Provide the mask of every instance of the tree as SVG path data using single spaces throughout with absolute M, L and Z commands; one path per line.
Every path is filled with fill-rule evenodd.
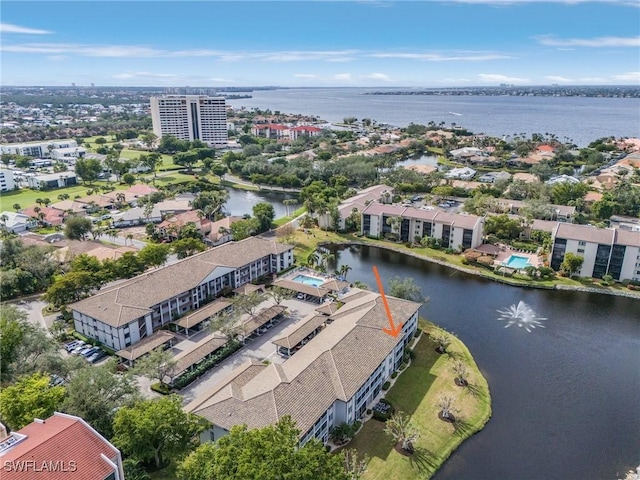
M 446 395 L 440 395 L 437 405 L 440 409 L 440 415 L 445 419 L 451 420 L 451 421 L 455 420 L 454 414 L 457 413 L 457 409 L 454 405 L 454 401 L 453 397 Z
M 217 190 L 217 189 L 199 193 L 193 201 L 191 205 L 193 209 L 202 210 L 210 220 L 213 219 L 214 214 L 220 211 L 229 198 L 229 193 L 223 189 Z
M 21 208 L 21 205 L 17 203 L 14 203 L 12 207 L 16 212 L 19 212 Z
M 147 155 L 140 155 L 140 164 L 145 167 L 149 169 L 154 175 L 154 180 L 157 175 L 157 170 L 158 166 L 162 164 L 163 160 L 162 156 L 158 153 L 153 152 Z
M 173 354 L 169 350 L 165 350 L 161 347 L 158 347 L 136 362 L 135 369 L 136 374 L 146 376 L 152 379 L 157 380 L 162 384 L 165 384 L 164 379 L 167 377 L 171 378 L 176 372 L 178 362 L 174 358 Z
M 272 298 L 276 305 L 280 305 L 283 301 L 289 299 L 293 297 L 293 293 L 291 290 L 275 285 L 270 288 L 266 293 Z
M 392 437 L 401 447 L 405 452 L 412 453 L 414 452 L 414 443 L 419 437 L 419 430 L 412 424 L 410 415 L 401 412 L 396 412 L 386 421 L 384 432 Z
M 194 238 L 185 238 L 178 240 L 174 241 L 171 246 L 178 259 L 186 258 L 196 253 L 206 250 L 206 246 L 201 240 Z
M 438 345 L 437 349 L 439 353 L 446 353 L 448 347 L 451 343 L 451 338 L 446 332 L 442 331 L 437 331 L 431 335 L 433 341 L 437 343 Z
M 466 364 L 460 360 L 456 360 L 452 366 L 452 371 L 456 376 L 455 380 L 456 384 L 463 386 L 467 384 L 467 378 L 469 374 Z
M 150 132 L 143 135 L 142 134 L 141 140 L 144 145 L 148 148 L 151 149 L 157 140 L 157 136 L 154 133 Z
M 111 360 L 105 364 L 98 366 L 86 366 L 75 371 L 67 382 L 67 395 L 61 407 L 62 411 L 82 418 L 108 439 L 113 435 L 112 424 L 114 415 L 118 408 L 132 405 L 141 398 L 135 379 L 130 373 L 123 374 L 115 373 L 115 361 Z
M 80 177 L 85 184 L 90 184 L 96 180 L 98 176 L 102 171 L 102 166 L 99 160 L 92 158 L 86 159 L 77 159 L 75 166 L 75 170 L 76 174 Z
M 173 158 L 174 163 L 183 166 L 187 167 L 188 171 L 191 173 L 194 165 L 199 161 L 199 157 L 197 152 L 192 150 L 185 152 L 181 152 L 174 155 Z
M 579 255 L 574 254 L 570 252 L 566 253 L 560 267 L 562 271 L 570 277 L 581 268 L 584 262 L 584 257 Z
M 49 386 L 50 380 L 48 375 L 41 373 L 35 373 L 29 376 L 22 377 L 13 384 L 4 388 L 0 393 L 0 414 L 4 422 L 13 430 L 18 430 L 30 423 L 36 418 L 45 419 L 52 415 L 60 407 L 65 395 L 65 388 L 61 386 Z
M 136 179 L 134 175 L 130 173 L 126 173 L 122 176 L 122 181 L 123 179 L 124 183 L 130 186 L 134 184 Z
M 145 266 L 158 267 L 165 264 L 171 249 L 170 245 L 164 244 L 148 244 L 140 250 L 137 255 L 139 260 L 143 262 Z
M 495 235 L 501 239 L 509 240 L 518 238 L 522 230 L 522 227 L 519 220 L 510 218 L 505 214 L 500 215 L 491 215 L 486 217 L 484 231 L 486 235 Z
M 90 219 L 85 217 L 69 217 L 65 223 L 65 237 L 72 240 L 86 240 L 86 235 L 91 232 L 93 227 L 92 223 Z
M 45 329 L 28 321 L 25 313 L 11 305 L 1 305 L 0 310 L 0 352 L 1 356 L 0 369 L 0 382 L 6 383 L 22 375 L 28 375 L 38 371 L 58 371 L 60 367 L 60 358 L 57 353 L 58 347 L 54 339 L 50 337 Z
M 264 301 L 264 297 L 260 292 L 255 291 L 244 295 L 238 295 L 232 298 L 232 302 L 234 310 L 238 310 L 248 315 L 253 316 L 257 307 Z
M 344 459 L 344 465 L 349 480 L 360 480 L 366 470 L 369 459 L 367 454 L 360 458 L 356 449 L 347 449 L 343 451 Z
M 185 458 L 178 468 L 177 475 L 179 480 L 211 480 L 215 479 L 234 480 L 297 479 L 330 480 L 348 480 L 349 477 L 343 466 L 344 457 L 340 454 L 330 454 L 319 441 L 314 439 L 299 448 L 299 433 L 290 417 L 285 416 L 275 424 L 256 429 L 248 429 L 245 425 L 232 427 L 229 433 L 214 443 L 203 444 Z
M 255 233 L 256 227 L 256 223 L 255 219 L 243 219 L 232 223 L 230 226 L 231 231 L 234 241 L 239 241 L 249 237 Z
M 401 278 L 396 276 L 390 279 L 388 283 L 389 287 L 389 295 L 395 297 L 420 303 L 425 302 L 425 298 L 422 296 L 421 289 L 415 282 L 413 278 L 409 277 Z
M 588 185 L 584 183 L 561 182 L 554 185 L 551 190 L 552 197 L 555 204 L 564 205 L 568 205 L 572 202 L 584 198 L 589 189 Z
M 179 458 L 190 450 L 192 446 L 192 438 L 200 432 L 204 427 L 203 421 L 194 415 L 183 411 L 181 397 L 172 395 L 155 400 L 147 400 L 139 402 L 130 407 L 123 407 L 116 413 L 113 423 L 114 436 L 112 442 L 126 454 L 137 460 L 144 462 L 153 461 L 158 468 L 162 466 L 164 462 Z
M 103 145 L 107 143 L 107 140 L 103 137 L 99 137 L 95 139 L 94 143 L 96 143 L 98 145 Z
M 261 202 L 253 206 L 253 215 L 257 223 L 257 227 L 258 233 L 262 233 L 267 231 L 271 228 L 271 224 L 275 217 L 275 211 L 273 205 L 265 202 Z
M 81 271 L 72 271 L 62 275 L 56 276 L 53 283 L 47 290 L 43 298 L 56 307 L 75 302 L 85 297 L 95 289 L 99 288 L 103 282 L 97 275 L 91 272 Z

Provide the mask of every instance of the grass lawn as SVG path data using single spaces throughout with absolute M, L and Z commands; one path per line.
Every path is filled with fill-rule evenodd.
M 59 201 L 58 196 L 65 193 L 70 195 L 70 199 L 79 194 L 82 197 L 86 196 L 86 191 L 107 184 L 106 182 L 96 182 L 90 186 L 81 185 L 44 191 L 29 189 L 24 189 L 8 192 L 3 192 L 0 196 L 0 211 L 14 211 L 13 204 L 17 203 L 24 209 L 36 204 L 35 200 L 38 198 L 49 198 L 53 204 Z M 126 184 L 111 183 L 118 190 L 123 190 L 129 188 Z
M 393 447 L 394 442 L 384 431 L 384 423 L 372 419 L 366 422 L 356 438 L 345 447 L 354 448 L 361 454 L 366 454 L 371 458 L 362 480 L 416 479 L 430 478 L 458 446 L 466 439 L 483 428 L 491 415 L 491 402 L 488 384 L 482 375 L 465 345 L 455 337 L 444 356 L 436 352 L 436 345 L 428 334 L 441 329 L 428 322 L 421 321 L 420 327 L 424 332 L 414 349 L 416 356 L 411 365 L 399 376 L 385 397 L 392 403 L 396 410 L 409 414 L 421 435 L 415 444 L 416 452 L 410 456 L 402 456 Z M 454 424 L 438 419 L 438 399 L 442 394 L 454 397 L 454 406 L 459 409 L 458 421 Z M 457 387 L 454 382 L 455 375 L 451 370 L 452 361 L 459 359 L 466 364 L 469 374 L 467 387 Z
M 303 206 L 294 211 L 290 216 L 285 216 L 275 220 L 273 224 L 278 227 L 283 225 L 287 223 L 293 219 L 296 218 L 306 212 L 306 207 Z

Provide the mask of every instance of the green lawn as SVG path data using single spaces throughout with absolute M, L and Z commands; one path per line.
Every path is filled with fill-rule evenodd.
M 399 377 L 385 396 L 397 410 L 411 415 L 412 420 L 420 432 L 420 437 L 415 444 L 416 452 L 411 456 L 403 456 L 393 449 L 393 439 L 384 433 L 384 423 L 374 420 L 367 421 L 354 440 L 344 448 L 354 448 L 361 454 L 365 453 L 371 458 L 362 480 L 378 480 L 401 479 L 405 480 L 430 478 L 458 446 L 466 439 L 483 428 L 491 415 L 491 402 L 488 384 L 478 369 L 470 353 L 464 344 L 455 337 L 448 349 L 448 354 L 441 355 L 435 351 L 436 345 L 427 334 L 440 329 L 434 325 L 421 320 L 421 327 L 424 332 L 415 348 L 416 358 L 412 363 Z M 442 393 L 455 398 L 455 406 L 460 410 L 456 424 L 439 420 L 437 402 Z M 459 359 L 467 364 L 469 387 L 456 387 L 451 367 L 454 359 Z
M 283 225 L 287 223 L 293 219 L 296 218 L 306 212 L 306 207 L 303 206 L 294 211 L 290 216 L 285 216 L 275 220 L 273 224 L 278 227 Z
M 16 203 L 20 205 L 22 209 L 27 208 L 36 204 L 35 200 L 38 198 L 49 198 L 53 204 L 60 201 L 57 196 L 65 193 L 70 195 L 70 199 L 79 194 L 82 197 L 86 196 L 86 191 L 90 189 L 94 189 L 102 185 L 106 185 L 106 182 L 96 182 L 90 186 L 81 185 L 44 191 L 29 189 L 22 189 L 17 191 L 3 192 L 0 196 L 0 211 L 14 211 L 13 206 Z M 129 189 L 128 185 L 114 183 L 112 185 L 118 190 Z

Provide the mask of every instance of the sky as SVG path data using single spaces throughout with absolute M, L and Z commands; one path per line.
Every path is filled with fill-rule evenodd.
M 98 86 L 181 86 L 204 87 L 247 86 L 332 87 L 443 87 L 513 85 L 640 85 L 640 0 L 555 0 L 345 1 L 106 1 L 2 1 L 0 29 L 1 85 Z

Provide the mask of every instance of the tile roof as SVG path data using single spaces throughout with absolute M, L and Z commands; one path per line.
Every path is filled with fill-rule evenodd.
M 231 302 L 223 298 L 218 298 L 209 304 L 190 313 L 172 322 L 173 323 L 183 328 L 191 328 L 208 319 L 212 316 L 217 314 L 231 306 Z
M 279 278 L 273 282 L 273 285 L 279 286 L 290 290 L 321 298 L 330 293 L 329 289 L 322 287 L 316 287 L 312 285 L 305 284 L 291 280 L 283 278 Z
M 131 346 L 116 352 L 117 355 L 126 360 L 132 361 L 171 341 L 177 337 L 171 332 L 164 330 L 159 330 L 150 336 L 143 339 L 139 342 Z
M 305 338 L 328 320 L 328 316 L 324 315 L 311 314 L 301 321 L 288 328 L 284 331 L 282 336 L 271 341 L 276 345 L 291 349 L 301 342 Z
M 599 228 L 583 225 L 564 223 L 559 223 L 555 235 L 556 238 L 560 238 L 584 241 L 595 243 L 611 245 L 613 243 L 615 231 L 614 229 L 607 229 Z
M 199 362 L 207 356 L 219 349 L 229 342 L 228 338 L 217 332 L 217 335 L 209 338 L 202 342 L 194 349 L 181 356 L 177 355 L 174 358 L 177 362 L 175 371 L 172 378 L 174 378 L 186 370 L 191 366 Z
M 252 316 L 246 321 L 244 323 L 244 329 L 243 334 L 248 335 L 271 320 L 282 314 L 287 308 L 282 305 L 273 305 L 273 306 L 265 308 L 260 311 L 256 314 Z
M 321 331 L 293 356 L 281 364 L 271 364 L 258 371 L 249 380 L 243 379 L 244 386 L 234 380 L 256 364 L 247 364 L 216 385 L 207 393 L 186 406 L 186 410 L 198 414 L 226 430 L 237 424 L 245 424 L 250 428 L 261 427 L 275 422 L 284 415 L 290 415 L 302 432 L 306 432 L 336 400 L 346 401 L 351 398 L 400 341 L 401 337 L 393 338 L 382 331 L 389 324 L 379 293 L 356 291 L 357 295 L 350 295 L 341 309 L 330 317 L 334 321 Z M 405 322 L 415 314 L 421 304 L 390 297 L 387 300 L 397 322 Z
M 45 464 L 59 462 L 59 468 L 44 472 L 27 474 L 13 470 L 9 471 L 3 467 L 2 480 L 23 480 L 39 478 L 50 480 L 103 480 L 116 469 L 101 456 L 103 455 L 115 464 L 121 463 L 120 452 L 80 418 L 55 412 L 54 415 L 43 421 L 35 421 L 16 432 L 27 437 L 0 456 L 4 467 L 9 462 L 18 462 L 33 461 L 39 469 Z M 71 462 L 75 462 L 75 468 L 71 471 Z
M 238 242 L 232 242 L 210 249 L 167 266 L 149 271 L 120 284 L 100 291 L 91 297 L 70 305 L 70 308 L 114 327 L 120 327 L 152 311 L 152 307 L 181 294 L 198 285 L 217 268 L 239 268 L 270 254 L 278 254 L 293 249 L 292 245 L 285 244 L 256 237 L 251 237 Z

